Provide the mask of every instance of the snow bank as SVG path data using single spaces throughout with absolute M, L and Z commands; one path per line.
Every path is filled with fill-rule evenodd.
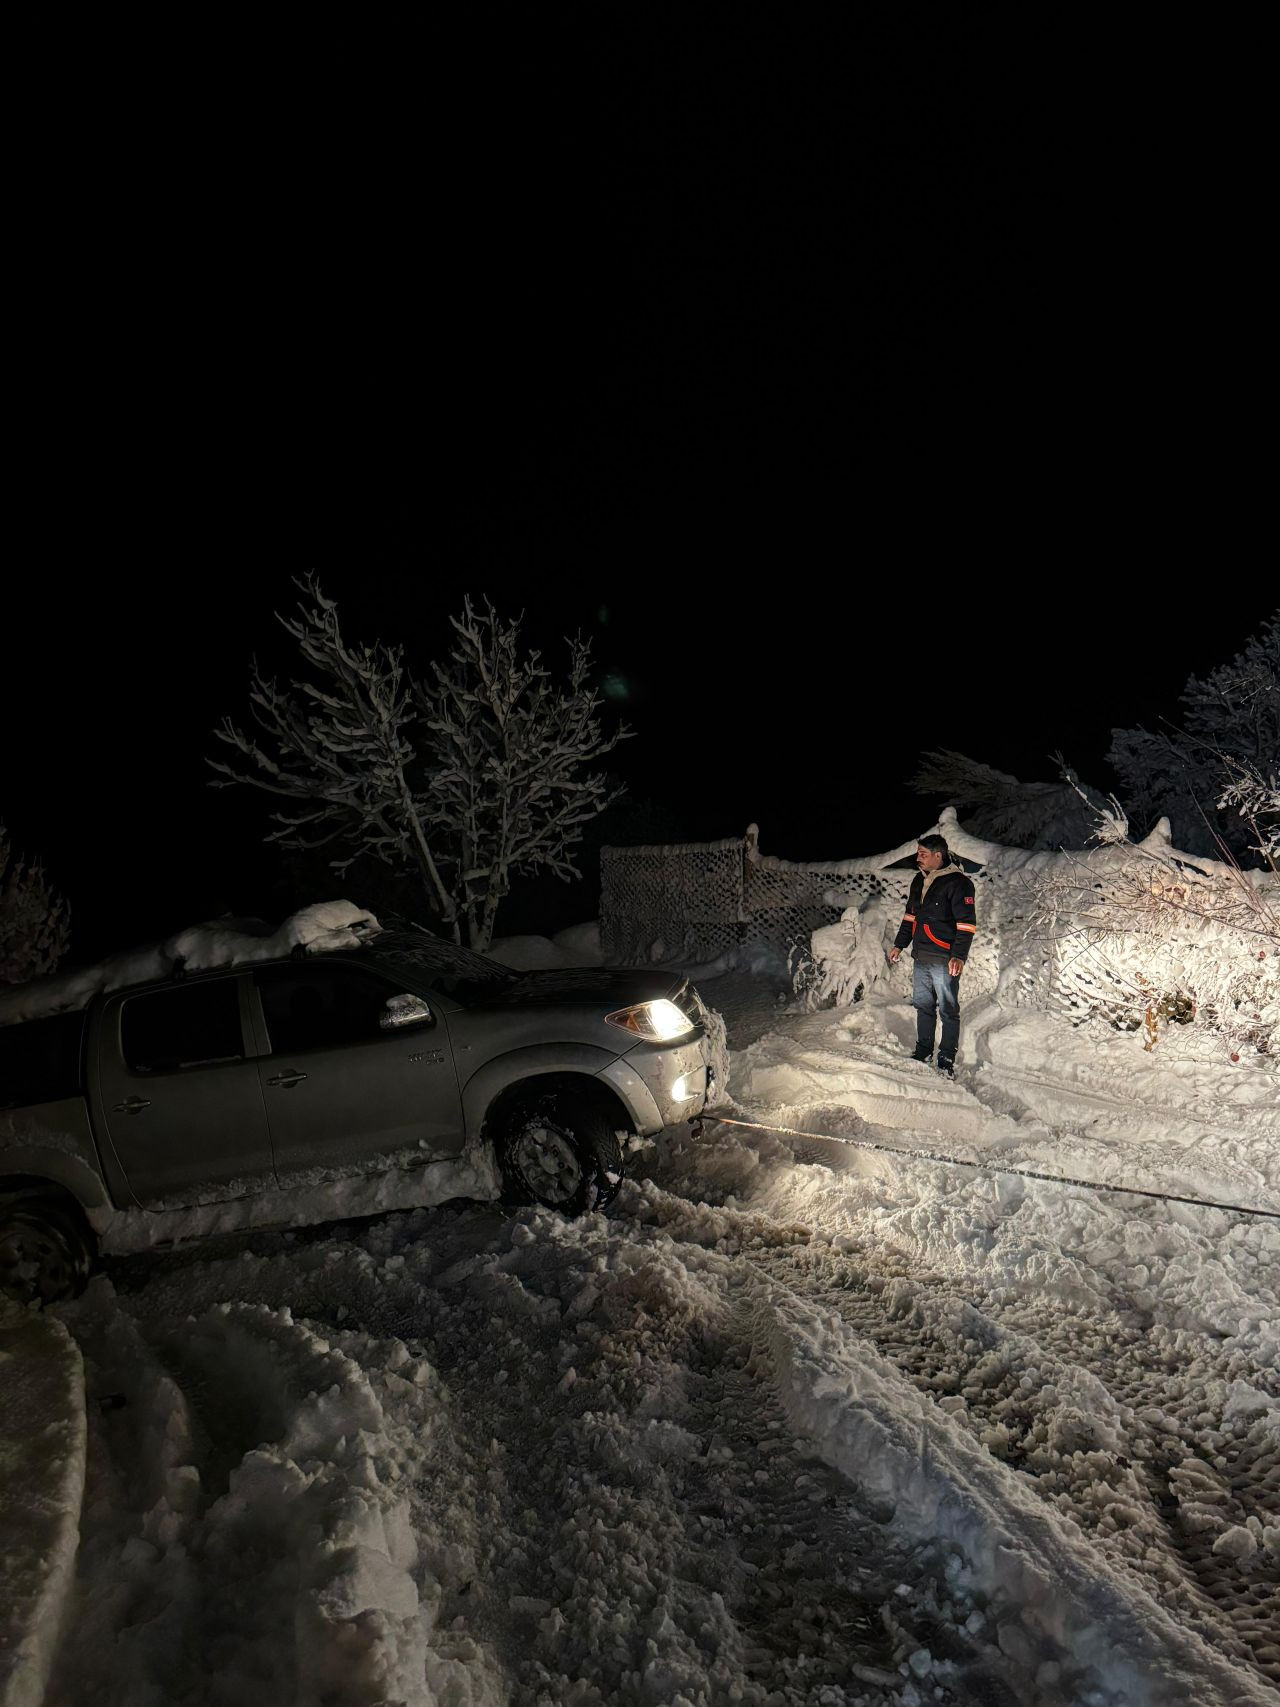
M 549 938 L 536 935 L 524 935 L 494 938 L 486 952 L 488 957 L 517 970 L 539 970 L 563 967 L 596 967 L 604 964 L 599 921 L 591 921 L 563 929 Z
M 57 1700 L 120 1702 L 185 1700 L 264 1707 L 283 1701 L 495 1704 L 483 1650 L 435 1627 L 442 1595 L 428 1541 L 415 1536 L 414 1497 L 437 1432 L 446 1424 L 441 1386 L 432 1365 L 399 1342 L 297 1321 L 289 1305 L 238 1301 L 141 1325 L 120 1310 L 111 1286 L 100 1280 L 66 1315 L 93 1350 L 101 1380 L 122 1391 L 105 1400 L 99 1484 L 87 1517 L 76 1617 L 68 1629 L 55 1676 Z
M 455 1157 L 384 1170 L 379 1162 L 376 1171 L 329 1181 L 298 1173 L 279 1188 L 214 1204 L 168 1210 L 123 1210 L 101 1217 L 103 1251 L 120 1254 L 255 1228 L 305 1226 L 442 1204 L 455 1199 L 494 1200 L 501 1194 L 501 1183 L 491 1143 L 477 1139 Z
M 589 922 L 569 927 L 554 934 L 551 940 L 569 957 L 568 963 L 575 966 L 597 966 L 603 964 L 599 920 Z
M 0 1702 L 5 1707 L 40 1707 L 73 1578 L 86 1464 L 86 1425 L 81 1353 L 62 1324 L 50 1316 L 0 1306 Z
M 178 971 L 196 972 L 285 957 L 298 947 L 312 953 L 355 948 L 381 930 L 375 915 L 344 900 L 301 908 L 270 935 L 253 935 L 215 921 L 187 928 L 150 947 L 124 952 L 92 967 L 54 975 L 0 993 L 0 1026 L 85 1007 L 99 993 L 170 977 Z
M 424 1666 L 425 1636 L 413 1568 L 418 1560 L 399 1466 L 380 1400 L 362 1369 L 336 1344 L 293 1320 L 289 1310 L 226 1304 L 197 1322 L 187 1347 L 205 1371 L 219 1369 L 242 1392 L 249 1386 L 266 1435 L 245 1453 L 211 1516 L 202 1549 L 206 1561 L 242 1559 L 272 1617 L 210 1631 L 223 1671 L 234 1665 L 248 1684 L 278 1662 L 280 1625 L 293 1632 L 299 1696 L 305 1700 L 407 1699 Z M 419 1422 L 430 1428 L 431 1398 L 425 1394 Z M 429 1386 L 430 1367 L 419 1365 L 408 1372 Z
M 851 1009 L 788 1018 L 734 1057 L 735 1093 L 741 1101 L 783 1123 L 830 1131 L 822 1116 L 844 1110 L 872 1126 L 920 1136 L 917 1147 L 941 1136 L 960 1157 L 1280 1211 L 1280 1061 L 1260 1054 L 1245 1062 L 1194 1063 L 1136 1049 L 1129 1035 L 1087 1033 L 1055 1015 L 979 1001 L 963 1008 L 957 1081 L 944 1080 L 930 1067 L 908 1059 L 915 1035 L 914 1011 L 891 997 L 874 995 Z

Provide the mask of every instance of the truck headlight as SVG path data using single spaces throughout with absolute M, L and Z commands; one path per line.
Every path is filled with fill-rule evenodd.
M 645 1041 L 668 1042 L 690 1034 L 695 1030 L 695 1024 L 670 1000 L 663 998 L 617 1010 L 605 1016 L 607 1022 Z

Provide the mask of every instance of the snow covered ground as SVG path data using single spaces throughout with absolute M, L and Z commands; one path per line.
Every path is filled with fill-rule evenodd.
M 979 1703 L 993 1707 L 1206 1707 L 1280 1700 L 1280 1222 L 992 1172 L 989 1164 L 1280 1210 L 1280 1080 L 1270 1057 L 1221 1069 L 1169 1067 L 1131 1035 L 1075 1033 L 1061 1023 L 972 1003 L 956 1084 L 908 1060 L 911 1011 L 889 1000 L 809 1015 L 786 1013 L 764 977 L 734 974 L 702 987 L 731 1020 L 733 1116 L 824 1135 L 799 1139 L 717 1123 L 665 1133 L 607 1214 L 577 1220 L 461 1202 L 301 1233 L 252 1232 L 169 1253 L 116 1259 L 79 1302 L 46 1321 L 13 1314 L 0 1333 L 0 1531 L 8 1559 L 0 1637 L 10 1705 L 45 1700 L 58 1705 L 381 1703 L 821 1707 Z M 76 1577 L 60 1632 L 53 1626 L 80 1478 L 85 1477 Z M 839 1142 L 840 1138 L 988 1163 L 980 1170 Z

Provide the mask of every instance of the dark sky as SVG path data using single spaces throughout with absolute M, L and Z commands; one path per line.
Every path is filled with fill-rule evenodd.
M 697 838 L 760 824 L 767 851 L 836 858 L 910 837 L 928 813 L 902 786 L 924 746 L 952 745 L 1021 775 L 1045 775 L 1057 747 L 1099 783 L 1110 728 L 1170 714 L 1186 677 L 1229 658 L 1273 607 L 1262 454 L 1245 399 L 1262 314 L 1256 102 L 1198 70 L 1202 43 L 1111 38 L 1104 51 L 1007 35 L 1008 23 L 947 14 L 821 31 L 813 19 L 540 9 L 525 39 L 495 36 L 436 69 L 433 97 L 387 98 L 359 125 L 330 82 L 301 81 L 290 118 L 257 111 L 231 133 L 193 126 L 162 149 L 98 134 L 34 217 L 12 390 L 18 432 L 0 707 L 5 741 L 0 817 L 72 898 L 80 958 L 225 910 L 266 910 L 280 892 L 261 846 L 263 798 L 206 789 L 203 763 L 218 716 L 243 711 L 249 654 L 272 647 L 271 610 L 291 603 L 290 577 L 316 567 L 357 637 L 383 637 L 429 657 L 465 588 L 529 613 L 530 633 L 552 650 L 566 630 L 587 631 L 638 737 L 619 751 L 619 771 L 658 821 Z

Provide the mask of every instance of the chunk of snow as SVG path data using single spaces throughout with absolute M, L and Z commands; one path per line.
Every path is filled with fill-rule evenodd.
M 168 978 L 180 971 L 200 972 L 283 958 L 299 947 L 309 953 L 330 952 L 355 948 L 381 931 L 373 914 L 345 900 L 304 906 L 269 935 L 257 935 L 214 921 L 184 929 L 154 945 L 120 953 L 93 967 L 55 974 L 0 993 L 0 1026 L 86 1007 L 100 993 Z

